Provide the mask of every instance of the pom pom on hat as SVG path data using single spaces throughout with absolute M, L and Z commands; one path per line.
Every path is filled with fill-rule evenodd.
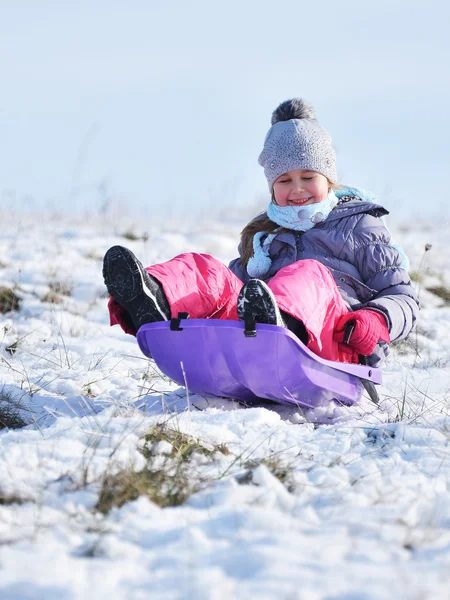
M 271 126 L 279 122 L 295 119 L 308 119 L 312 120 L 316 119 L 314 111 L 311 105 L 307 104 L 302 98 L 294 98 L 293 99 L 287 100 L 283 102 L 273 111 L 271 121 Z

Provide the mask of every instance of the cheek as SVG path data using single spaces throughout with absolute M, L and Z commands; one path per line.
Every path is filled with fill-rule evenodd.
M 274 193 L 275 199 L 278 205 L 281 206 L 285 206 L 287 205 L 287 201 L 288 191 L 282 188 L 278 187 L 274 187 Z
M 317 199 L 316 202 L 319 202 L 325 200 L 328 195 L 328 184 L 324 184 L 321 182 L 317 182 L 315 186 L 314 194 Z

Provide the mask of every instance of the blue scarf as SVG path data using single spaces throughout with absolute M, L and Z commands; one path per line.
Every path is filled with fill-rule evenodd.
M 307 231 L 313 228 L 317 224 L 325 221 L 332 209 L 336 206 L 338 199 L 332 189 L 326 198 L 320 202 L 303 206 L 288 206 L 282 207 L 271 202 L 267 210 L 267 216 L 281 227 L 297 231 Z M 250 276 L 260 278 L 267 274 L 272 263 L 269 254 L 270 244 L 277 234 L 277 232 L 268 235 L 264 232 L 259 232 L 254 235 L 253 242 L 254 255 L 249 259 L 247 266 L 247 271 Z M 265 235 L 266 237 L 262 244 L 262 239 Z
M 267 210 L 267 216 L 274 222 L 284 228 L 291 229 L 297 231 L 308 231 L 318 223 L 323 222 L 328 216 L 333 208 L 337 204 L 338 200 L 333 191 L 331 190 L 326 198 L 320 202 L 303 206 L 288 206 L 282 207 L 271 202 Z

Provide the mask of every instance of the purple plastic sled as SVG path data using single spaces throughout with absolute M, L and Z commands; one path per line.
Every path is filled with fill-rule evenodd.
M 256 324 L 256 337 L 246 337 L 244 323 L 237 321 L 177 318 L 171 321 L 159 322 L 143 325 L 137 333 L 137 341 L 142 352 L 154 360 L 163 373 L 193 393 L 231 398 L 250 403 L 266 399 L 285 404 L 314 407 L 335 401 L 350 405 L 359 400 L 368 381 L 370 387 L 381 382 L 381 370 L 361 365 L 352 365 L 323 359 L 312 353 L 290 330 L 272 325 Z

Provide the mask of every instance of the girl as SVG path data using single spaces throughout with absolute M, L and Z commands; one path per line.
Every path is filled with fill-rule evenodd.
M 165 263 L 144 268 L 131 251 L 117 245 L 105 254 L 103 274 L 111 298 L 108 305 L 112 324 L 119 324 L 128 333 L 134 334 L 145 323 L 169 319 L 181 312 L 188 312 L 191 318 L 240 319 L 289 327 L 314 352 L 326 359 L 357 363 L 363 356 L 367 364 L 376 365 L 387 355 L 388 343 L 405 338 L 413 328 L 420 307 L 398 248 L 391 244 L 390 234 L 380 218 L 388 212 L 371 196 L 357 189 L 337 185 L 336 158 L 331 138 L 315 117 L 312 108 L 299 98 L 282 103 L 274 112 L 259 160 L 267 180 L 271 197 L 267 211 L 253 219 L 242 231 L 238 257 L 227 267 L 209 255 L 193 253 L 182 254 Z

